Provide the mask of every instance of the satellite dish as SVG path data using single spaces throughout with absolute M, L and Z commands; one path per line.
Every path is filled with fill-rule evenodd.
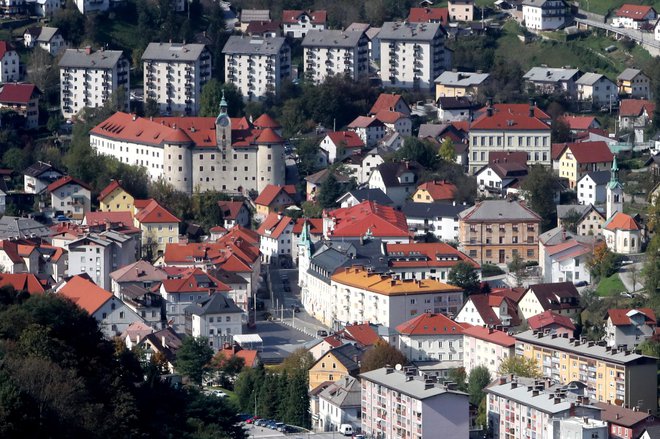
M 402 366 L 401 364 L 397 364 L 396 363 L 395 368 L 397 371 L 401 371 L 402 370 Z

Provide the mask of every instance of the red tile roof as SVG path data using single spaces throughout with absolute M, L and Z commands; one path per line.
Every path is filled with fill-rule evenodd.
M 105 212 L 96 211 L 94 212 L 85 212 L 84 223 L 88 226 L 109 224 L 121 224 L 130 229 L 140 230 L 133 227 L 133 217 L 130 211 Z
M 400 237 L 408 239 L 410 235 L 405 215 L 401 212 L 389 206 L 384 206 L 372 201 L 365 201 L 352 207 L 336 209 L 326 213 L 327 217 L 333 218 L 335 221 L 334 229 L 326 231 L 328 235 L 334 238 L 349 237 L 363 237 L 368 231 L 375 237 Z
M 263 237 L 268 237 L 276 239 L 280 237 L 283 232 L 292 224 L 293 220 L 292 218 L 287 216 L 283 216 L 280 214 L 273 212 L 271 212 L 262 223 L 259 228 L 257 232 Z
M 634 20 L 642 20 L 649 17 L 646 16 L 654 10 L 652 6 L 628 4 L 624 4 L 617 10 L 616 15 L 620 17 L 630 18 Z
M 346 339 L 354 341 L 363 346 L 372 346 L 383 339 L 377 333 L 376 327 L 367 322 L 366 323 L 347 325 L 339 333 L 339 335 Z
M 2 103 L 27 105 L 36 93 L 40 93 L 34 84 L 28 84 L 8 83 L 3 85 L 0 91 L 0 102 Z
M 276 133 L 273 129 L 269 127 L 269 128 L 262 129 L 256 140 L 256 143 L 261 144 L 276 144 L 283 143 L 284 139 Z
M 327 135 L 330 139 L 337 147 L 349 148 L 362 148 L 365 146 L 361 138 L 353 131 L 339 131 L 335 132 L 328 132 Z
M 616 231 L 617 229 L 624 230 L 639 230 L 639 227 L 637 223 L 631 216 L 621 212 L 617 212 L 605 225 L 604 228 L 611 231 Z
M 424 313 L 405 322 L 396 327 L 396 329 L 400 334 L 407 335 L 424 335 L 447 334 L 463 334 L 463 325 L 452 320 L 442 314 Z
M 280 21 L 250 21 L 247 26 L 245 33 L 249 35 L 261 35 L 273 32 L 278 35 L 280 28 Z
M 569 115 L 565 115 L 560 118 L 568 125 L 571 130 L 576 130 L 585 131 L 590 128 L 597 119 L 593 116 L 583 116 Z
M 647 324 L 654 325 L 656 324 L 656 320 L 655 315 L 653 310 L 649 308 L 637 308 L 633 309 L 608 309 L 608 315 L 612 322 L 613 326 L 624 326 L 633 324 L 628 315 L 631 311 L 636 311 L 644 316 L 645 321 Z
M 236 201 L 222 200 L 217 203 L 222 213 L 224 219 L 228 219 L 235 220 L 238 216 L 245 203 L 244 201 Z
M 520 301 L 526 290 L 525 288 L 520 287 L 516 288 L 496 288 L 492 289 L 490 295 L 493 296 L 502 296 L 511 299 L 514 304 L 516 304 Z
M 166 292 L 170 294 L 175 293 L 204 293 L 211 294 L 224 291 L 231 291 L 231 288 L 214 277 L 198 268 L 190 268 L 182 272 L 175 278 L 163 279 L 162 284 Z
M 551 146 L 551 156 L 553 161 L 559 160 L 559 159 L 563 153 L 567 146 L 567 143 L 553 143 Z
M 548 310 L 536 315 L 528 318 L 527 322 L 530 328 L 536 330 L 545 328 L 549 326 L 554 325 L 560 326 L 572 330 L 576 330 L 575 326 L 569 317 L 560 315 L 555 313 L 550 310 Z
M 376 118 L 385 124 L 395 124 L 398 120 L 409 117 L 400 112 L 383 109 L 378 112 L 375 116 Z
M 299 19 L 302 14 L 309 15 L 311 24 L 324 24 L 327 19 L 327 12 L 324 10 L 311 11 L 295 10 L 283 10 L 282 15 L 282 22 L 285 24 L 297 24 Z
M 69 184 L 73 184 L 78 185 L 87 190 L 91 190 L 91 188 L 88 184 L 81 181 L 70 176 L 66 176 L 61 178 L 50 184 L 47 188 L 48 192 L 53 192 L 62 187 Z
M 485 114 L 481 116 L 470 125 L 470 130 L 499 130 L 504 131 L 527 130 L 537 130 L 548 131 L 552 128 L 537 117 L 531 117 L 527 114 L 520 114 L 515 112 L 501 111 L 495 111 L 492 116 Z
M 470 336 L 506 347 L 510 347 L 515 346 L 515 338 L 502 331 L 501 331 L 480 326 L 473 326 L 463 330 L 464 336 Z
M 139 210 L 135 216 L 135 219 L 140 223 L 180 223 L 181 221 L 162 206 L 155 200 L 151 200 L 147 205 Z
M 394 244 L 390 243 L 386 244 L 386 249 L 390 262 L 391 267 L 395 268 L 414 267 L 431 267 L 435 268 L 444 267 L 452 267 L 460 262 L 466 262 L 477 268 L 481 268 L 478 263 L 460 251 L 446 243 L 438 242 L 436 243 L 412 243 Z M 412 257 L 417 260 L 406 261 L 405 259 Z M 424 259 L 420 258 L 425 255 Z
M 0 60 L 5 57 L 6 52 L 14 50 L 10 43 L 6 41 L 0 41 Z
M 651 101 L 647 100 L 639 99 L 622 99 L 620 102 L 619 111 L 619 115 L 625 117 L 638 117 L 642 115 L 644 111 L 652 118 L 654 114 L 655 108 L 655 103 Z
M 558 282 L 554 283 L 547 283 L 530 285 L 526 294 L 533 294 L 543 309 L 546 310 L 580 309 L 579 299 L 580 295 L 575 286 L 572 282 Z
M 293 229 L 293 234 L 298 234 L 302 233 L 303 226 L 306 221 L 309 228 L 309 233 L 312 235 L 322 235 L 323 231 L 323 222 L 322 218 L 298 218 L 295 222 Z
M 423 23 L 438 22 L 442 24 L 447 24 L 449 20 L 449 15 L 448 8 L 423 8 L 411 8 L 408 17 L 408 21 L 412 23 Z
M 599 163 L 610 163 L 613 161 L 614 155 L 609 148 L 606 142 L 602 141 L 590 141 L 592 142 L 571 143 L 567 144 L 567 147 L 573 155 L 578 164 Z
M 254 350 L 245 349 L 241 349 L 235 350 L 230 347 L 228 348 L 224 348 L 219 351 L 227 358 L 234 356 L 238 358 L 242 358 L 246 367 L 256 367 L 258 360 L 259 356 L 258 351 Z
M 269 115 L 266 113 L 264 113 L 255 120 L 254 120 L 253 124 L 255 127 L 263 129 L 268 128 L 277 129 L 281 128 L 281 125 Z
M 349 129 L 363 128 L 372 127 L 384 126 L 382 121 L 375 118 L 366 116 L 359 116 L 351 122 L 348 126 Z
M 270 206 L 275 200 L 281 192 L 288 194 L 291 199 L 292 204 L 293 204 L 296 192 L 295 185 L 287 185 L 283 186 L 270 184 L 266 186 L 255 200 L 255 204 L 265 206 Z
M 435 181 L 431 181 L 423 183 L 416 188 L 419 190 L 426 190 L 434 201 L 449 201 L 453 200 L 457 189 L 456 186 L 443 180 L 441 181 L 433 180 Z
M 378 97 L 376 101 L 371 108 L 368 115 L 373 115 L 378 113 L 383 110 L 387 110 L 394 111 L 399 101 L 403 100 L 402 96 L 398 94 L 388 93 L 381 93 Z
M 28 273 L 15 273 L 17 274 L 2 273 L 0 276 L 0 287 L 12 286 L 17 292 L 26 291 L 32 294 L 42 294 L 46 291 L 38 278 L 34 274 Z
M 125 191 L 125 189 L 121 186 L 120 182 L 116 180 L 112 180 L 99 194 L 99 195 L 97 199 L 98 201 L 102 201 L 115 190 L 117 189 L 121 189 Z
M 111 293 L 103 289 L 87 278 L 78 275 L 72 277 L 58 292 L 61 296 L 68 298 L 92 315 L 102 307 L 109 300 L 114 296 Z

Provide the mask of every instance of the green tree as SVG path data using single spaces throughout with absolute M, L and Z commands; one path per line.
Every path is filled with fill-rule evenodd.
M 362 373 L 388 366 L 394 366 L 397 364 L 406 365 L 408 362 L 404 354 L 390 344 L 383 341 L 378 341 L 375 346 L 364 354 L 361 363 L 360 372 Z
M 595 245 L 592 255 L 587 262 L 587 265 L 590 270 L 592 276 L 599 280 L 610 276 L 615 273 L 616 269 L 615 262 L 616 258 L 613 252 L 612 253 L 604 242 L 601 242 Z
M 516 281 L 518 287 L 522 286 L 524 279 L 526 275 L 526 264 L 518 252 L 514 253 L 511 261 L 507 266 L 509 273 L 513 275 Z
M 301 370 L 308 371 L 311 367 L 315 361 L 311 353 L 307 350 L 303 348 L 299 348 L 293 352 L 287 357 L 284 359 L 279 368 L 280 371 L 285 372 L 290 372 L 292 373 Z
M 166 206 L 169 211 L 180 219 L 188 219 L 192 217 L 193 207 L 191 197 L 184 193 L 175 189 L 173 186 L 161 178 L 161 179 L 151 182 L 149 188 L 149 196 L 159 202 L 161 205 Z
M 223 216 L 218 201 L 229 199 L 227 195 L 217 191 L 206 191 L 204 192 L 196 192 L 192 198 L 192 216 L 198 224 L 207 229 L 220 223 Z
M 317 200 L 317 201 L 321 208 L 326 209 L 337 207 L 337 200 L 344 192 L 342 185 L 338 181 L 331 169 L 327 178 L 321 183 Z
M 651 356 L 660 359 L 660 342 L 652 339 L 647 339 L 638 345 L 636 349 L 639 349 L 643 355 Z
M 27 149 L 12 148 L 7 150 L 2 157 L 2 161 L 4 166 L 17 172 L 20 172 L 26 168 L 30 165 L 31 158 Z
M 323 209 L 319 204 L 309 201 L 305 201 L 302 205 L 303 213 L 304 218 L 321 218 Z
M 520 377 L 540 378 L 542 375 L 534 359 L 520 356 L 511 356 L 502 360 L 498 369 L 498 375 L 506 375 L 513 374 Z
M 557 117 L 552 120 L 551 127 L 551 138 L 554 143 L 563 143 L 572 141 L 570 127 L 566 121 L 563 117 Z
M 183 341 L 180 348 L 177 353 L 176 364 L 175 366 L 177 371 L 188 378 L 193 383 L 197 385 L 201 385 L 203 377 L 209 369 L 209 363 L 213 357 L 213 351 L 209 346 L 209 340 L 205 337 L 186 337 Z
M 308 374 L 307 370 L 299 370 L 289 376 L 287 388 L 287 392 L 282 396 L 282 400 L 285 401 L 285 406 L 284 413 L 282 418 L 284 422 L 305 428 L 310 428 L 311 424 L 311 418 L 309 413 L 310 401 L 308 389 Z
M 158 117 L 160 114 L 160 108 L 158 103 L 155 99 L 151 98 L 147 98 L 147 99 L 144 105 L 144 116 L 148 118 L 151 117 Z
M 210 80 L 203 86 L 200 97 L 200 107 L 199 116 L 206 117 L 216 117 L 219 113 L 219 107 L 222 91 L 222 89 L 219 81 L 214 78 Z
M 456 159 L 456 154 L 454 144 L 452 140 L 448 137 L 443 140 L 440 146 L 439 155 L 443 160 L 454 163 Z
M 462 261 L 453 266 L 448 275 L 448 283 L 462 288 L 467 295 L 472 294 L 478 291 L 479 287 L 479 276 L 474 266 L 470 262 Z
M 555 194 L 559 186 L 558 177 L 550 170 L 540 165 L 533 165 L 530 170 L 528 175 L 523 182 L 521 187 L 529 200 L 529 207 L 541 217 L 541 230 L 546 231 L 554 227 L 556 223 L 556 205 L 554 199 Z
M 314 137 L 310 137 L 295 142 L 295 148 L 297 156 L 297 163 L 299 174 L 303 177 L 309 176 L 318 170 L 320 166 L 318 161 L 319 153 L 318 143 L 320 139 Z
M 486 396 L 484 389 L 491 381 L 491 376 L 487 366 L 477 366 L 470 371 L 468 382 L 468 390 L 470 403 L 477 407 Z
M 582 217 L 582 215 L 574 209 L 570 209 L 561 220 L 562 226 L 567 230 L 573 233 L 577 233 L 578 223 Z
M 449 370 L 448 375 L 449 380 L 457 384 L 457 389 L 463 392 L 467 392 L 468 388 L 467 387 L 467 374 L 464 367 L 454 368 Z
M 402 160 L 408 160 L 415 161 L 428 170 L 435 170 L 439 161 L 439 157 L 435 148 L 430 142 L 414 137 L 406 137 L 403 146 L 395 152 L 395 157 Z

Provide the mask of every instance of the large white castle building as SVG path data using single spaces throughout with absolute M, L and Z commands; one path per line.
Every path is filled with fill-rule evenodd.
M 252 122 L 246 118 L 230 118 L 227 113 L 227 105 L 223 95 L 218 117 L 179 117 L 141 118 L 131 114 L 118 112 L 99 124 L 90 131 L 90 144 L 98 153 L 115 157 L 121 162 L 145 167 L 153 181 L 162 178 L 176 189 L 189 194 L 197 190 L 201 191 L 212 190 L 246 193 L 253 191 L 261 192 L 268 184 L 280 185 L 285 183 L 284 139 L 280 136 L 280 125 L 265 113 Z

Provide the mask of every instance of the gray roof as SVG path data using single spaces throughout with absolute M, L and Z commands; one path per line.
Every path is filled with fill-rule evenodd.
M 656 363 L 657 359 L 653 357 L 637 354 L 630 351 L 618 350 L 613 354 L 611 348 L 590 342 L 582 343 L 569 338 L 549 334 L 548 335 L 531 330 L 513 335 L 517 340 L 540 346 L 556 349 L 565 352 L 572 353 L 600 360 L 624 365 L 634 363 Z
M 327 401 L 331 404 L 337 407 L 346 408 L 359 407 L 361 404 L 361 385 L 359 380 L 351 376 L 347 376 L 339 380 L 334 382 L 318 394 L 319 397 Z
M 460 218 L 466 221 L 538 221 L 542 220 L 539 216 L 521 203 L 517 201 L 499 200 L 486 200 L 476 204 L 476 205 L 463 211 L 459 215 Z
M 205 45 L 201 44 L 160 43 L 150 43 L 145 50 L 142 56 L 142 60 L 147 61 L 169 61 L 192 62 L 197 60 L 205 49 Z
M 27 218 L 8 216 L 3 216 L 0 220 L 0 239 L 21 238 L 28 238 L 33 236 L 38 237 L 46 237 L 50 236 L 51 232 L 49 228 L 33 219 Z
M 123 51 L 107 50 L 99 50 L 92 52 L 88 55 L 85 49 L 67 49 L 59 62 L 59 68 L 82 68 L 105 69 L 112 69 L 119 61 L 123 54 Z
M 576 211 L 582 217 L 586 214 L 593 209 L 602 214 L 603 214 L 602 210 L 596 207 L 591 204 L 578 204 L 574 205 L 556 205 L 558 219 L 562 219 L 568 216 L 571 211 Z
M 303 40 L 302 45 L 304 47 L 325 47 L 348 48 L 357 47 L 360 39 L 365 33 L 361 31 L 320 30 L 309 30 Z
M 366 32 L 369 28 L 370 30 L 370 24 L 366 23 L 354 22 L 349 25 L 345 30 L 346 31 L 357 31 Z
M 147 261 L 143 260 L 139 260 L 134 263 L 127 265 L 110 273 L 110 277 L 117 282 L 121 283 L 124 282 L 142 282 L 146 281 L 151 282 L 155 281 L 158 282 L 167 279 L 167 274 L 162 269 L 155 267 Z
M 580 73 L 579 69 L 552 68 L 542 67 L 532 67 L 523 77 L 523 79 L 534 82 L 549 82 L 553 83 L 555 82 L 566 81 L 572 78 L 576 75 Z
M 207 297 L 199 300 L 195 303 L 186 307 L 184 310 L 187 313 L 198 315 L 223 314 L 243 313 L 243 310 L 236 305 L 233 300 L 220 293 L 214 293 Z
M 630 68 L 626 68 L 622 73 L 617 76 L 618 81 L 619 80 L 631 80 L 635 78 L 638 74 L 642 73 L 641 70 Z
M 445 110 L 458 109 L 470 109 L 476 106 L 466 97 L 439 97 L 437 101 L 438 107 Z
M 372 27 L 366 30 L 366 36 L 371 40 L 377 39 L 381 29 L 382 28 Z
M 573 233 L 569 230 L 567 230 L 560 226 L 559 226 L 542 233 L 539 237 L 539 242 L 546 246 L 555 245 L 563 242 L 571 238 L 575 238 L 576 234 Z
M 603 78 L 610 80 L 603 75 L 598 73 L 589 72 L 591 73 L 586 73 L 576 81 L 576 84 L 587 85 L 592 85 L 599 81 L 602 77 Z
M 382 40 L 415 41 L 427 42 L 433 40 L 436 35 L 444 30 L 439 23 L 420 23 L 398 22 L 384 22 L 378 36 Z
M 409 218 L 453 218 L 457 219 L 460 213 L 470 207 L 461 204 L 441 203 L 417 203 L 409 201 L 402 207 L 402 212 Z
M 240 17 L 240 21 L 244 23 L 255 21 L 270 21 L 270 11 L 267 9 L 245 9 L 241 11 Z
M 317 362 L 322 361 L 324 356 L 332 353 L 335 357 L 346 369 L 350 373 L 358 371 L 360 367 L 359 363 L 359 359 L 364 352 L 351 343 L 348 343 L 332 349 L 324 354 Z
M 44 162 L 40 161 L 37 161 L 24 170 L 23 174 L 28 176 L 35 177 L 35 178 L 48 171 L 52 171 L 60 173 L 61 175 L 65 175 L 62 172 L 55 168 L 49 163 Z
M 445 71 L 435 79 L 435 83 L 439 83 L 448 86 L 465 87 L 476 86 L 481 84 L 491 76 L 487 73 L 458 72 L 450 71 Z
M 419 179 L 424 170 L 424 168 L 418 163 L 414 161 L 407 161 L 405 162 L 386 162 L 379 165 L 374 172 L 378 171 L 381 175 L 382 181 L 385 187 L 393 187 L 416 186 Z M 413 181 L 407 182 L 403 182 L 399 181 L 399 177 L 403 174 L 409 172 L 414 173 Z
M 600 185 L 604 185 L 610 181 L 610 171 L 592 171 L 587 173 L 579 180 L 581 180 L 587 176 L 588 176 L 593 180 L 595 184 Z
M 277 55 L 285 44 L 285 37 L 278 37 L 264 38 L 260 37 L 230 36 L 223 49 L 223 53 L 228 54 L 261 55 Z
M 371 268 L 377 272 L 385 272 L 389 271 L 388 262 L 383 252 L 383 244 L 381 240 L 375 239 L 367 239 L 365 240 L 353 239 L 337 241 L 320 241 L 315 244 L 315 250 L 307 273 L 327 283 L 330 283 L 329 277 L 342 267 L 349 267 L 352 265 L 360 265 Z M 325 271 L 328 276 L 317 270 L 319 269 Z
M 54 27 L 42 27 L 40 32 L 37 38 L 37 41 L 45 43 L 50 42 L 53 37 L 59 32 L 59 29 Z
M 393 201 L 380 189 L 362 188 L 364 189 L 356 189 L 349 192 L 344 195 L 338 199 L 338 201 L 348 197 L 353 196 L 358 202 L 367 201 L 365 200 L 374 201 L 383 205 L 392 205 Z
M 361 378 L 384 386 L 388 388 L 407 395 L 419 400 L 440 396 L 447 394 L 462 395 L 467 398 L 467 394 L 459 391 L 449 390 L 438 384 L 427 387 L 423 377 L 416 375 L 408 375 L 403 371 L 383 367 L 375 370 L 360 374 Z

